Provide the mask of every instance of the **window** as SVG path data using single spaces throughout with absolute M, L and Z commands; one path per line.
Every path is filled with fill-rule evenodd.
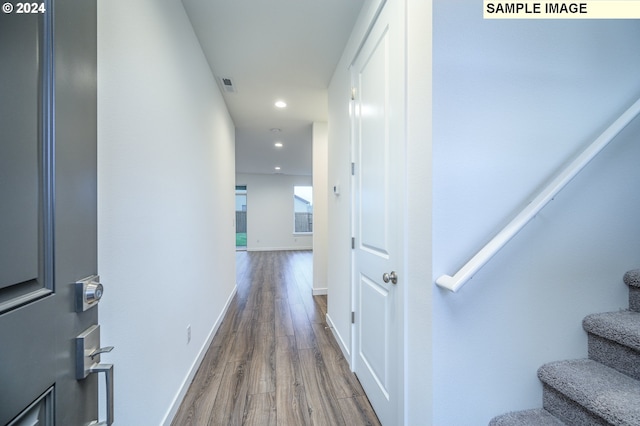
M 312 186 L 294 186 L 294 233 L 313 233 L 313 211 L 312 190 Z

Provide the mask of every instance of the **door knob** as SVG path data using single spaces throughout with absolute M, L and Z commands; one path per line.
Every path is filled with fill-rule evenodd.
M 393 284 L 397 284 L 397 281 L 398 277 L 395 271 L 391 271 L 391 273 L 384 273 L 382 278 L 385 283 L 389 283 L 390 282 Z

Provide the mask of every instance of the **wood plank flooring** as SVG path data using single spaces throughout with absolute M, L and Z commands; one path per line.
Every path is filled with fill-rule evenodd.
M 282 251 L 278 252 L 237 252 L 237 292 L 171 426 L 244 425 L 274 426 L 323 425 L 380 425 L 378 420 L 356 377 L 351 372 L 330 330 L 326 329 L 325 317 L 327 306 L 326 296 L 311 296 L 312 270 L 312 253 L 305 251 Z

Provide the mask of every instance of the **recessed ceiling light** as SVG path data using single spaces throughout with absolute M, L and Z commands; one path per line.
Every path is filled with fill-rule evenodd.
M 276 166 L 275 169 L 276 170 L 278 171 L 282 169 L 281 168 L 280 166 Z
M 275 106 L 278 108 L 285 108 L 287 106 L 286 102 L 285 102 L 281 100 L 275 102 Z
M 277 142 L 273 144 L 275 145 L 274 146 L 277 148 L 281 148 L 283 147 L 283 143 L 281 142 Z
M 271 128 L 270 131 L 274 133 L 278 133 L 282 131 L 281 130 L 280 128 Z

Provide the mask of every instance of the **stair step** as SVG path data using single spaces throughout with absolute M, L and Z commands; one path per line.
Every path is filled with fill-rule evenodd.
M 562 421 L 570 425 L 640 425 L 640 382 L 607 366 L 589 359 L 554 362 L 543 365 L 538 371 L 538 376 L 544 385 L 543 396 L 543 407 Z
M 589 315 L 583 321 L 583 326 L 588 335 L 588 350 L 589 358 L 604 364 L 630 376 L 635 379 L 640 380 L 640 312 L 621 311 Z
M 583 327 L 588 333 L 592 333 L 624 345 L 636 350 L 640 352 L 640 313 L 629 311 L 620 311 L 616 312 L 611 312 L 587 315 L 583 321 Z
M 533 409 L 531 410 L 527 410 L 507 413 L 496 417 L 490 421 L 489 426 L 564 426 L 565 424 L 544 409 Z
M 636 270 L 631 270 L 625 273 L 624 277 L 623 278 L 624 282 L 629 286 L 631 286 L 640 287 L 640 269 L 634 269 Z
M 629 286 L 629 308 L 631 311 L 640 312 L 640 269 L 639 269 L 629 271 L 624 275 L 623 279 L 625 283 Z

